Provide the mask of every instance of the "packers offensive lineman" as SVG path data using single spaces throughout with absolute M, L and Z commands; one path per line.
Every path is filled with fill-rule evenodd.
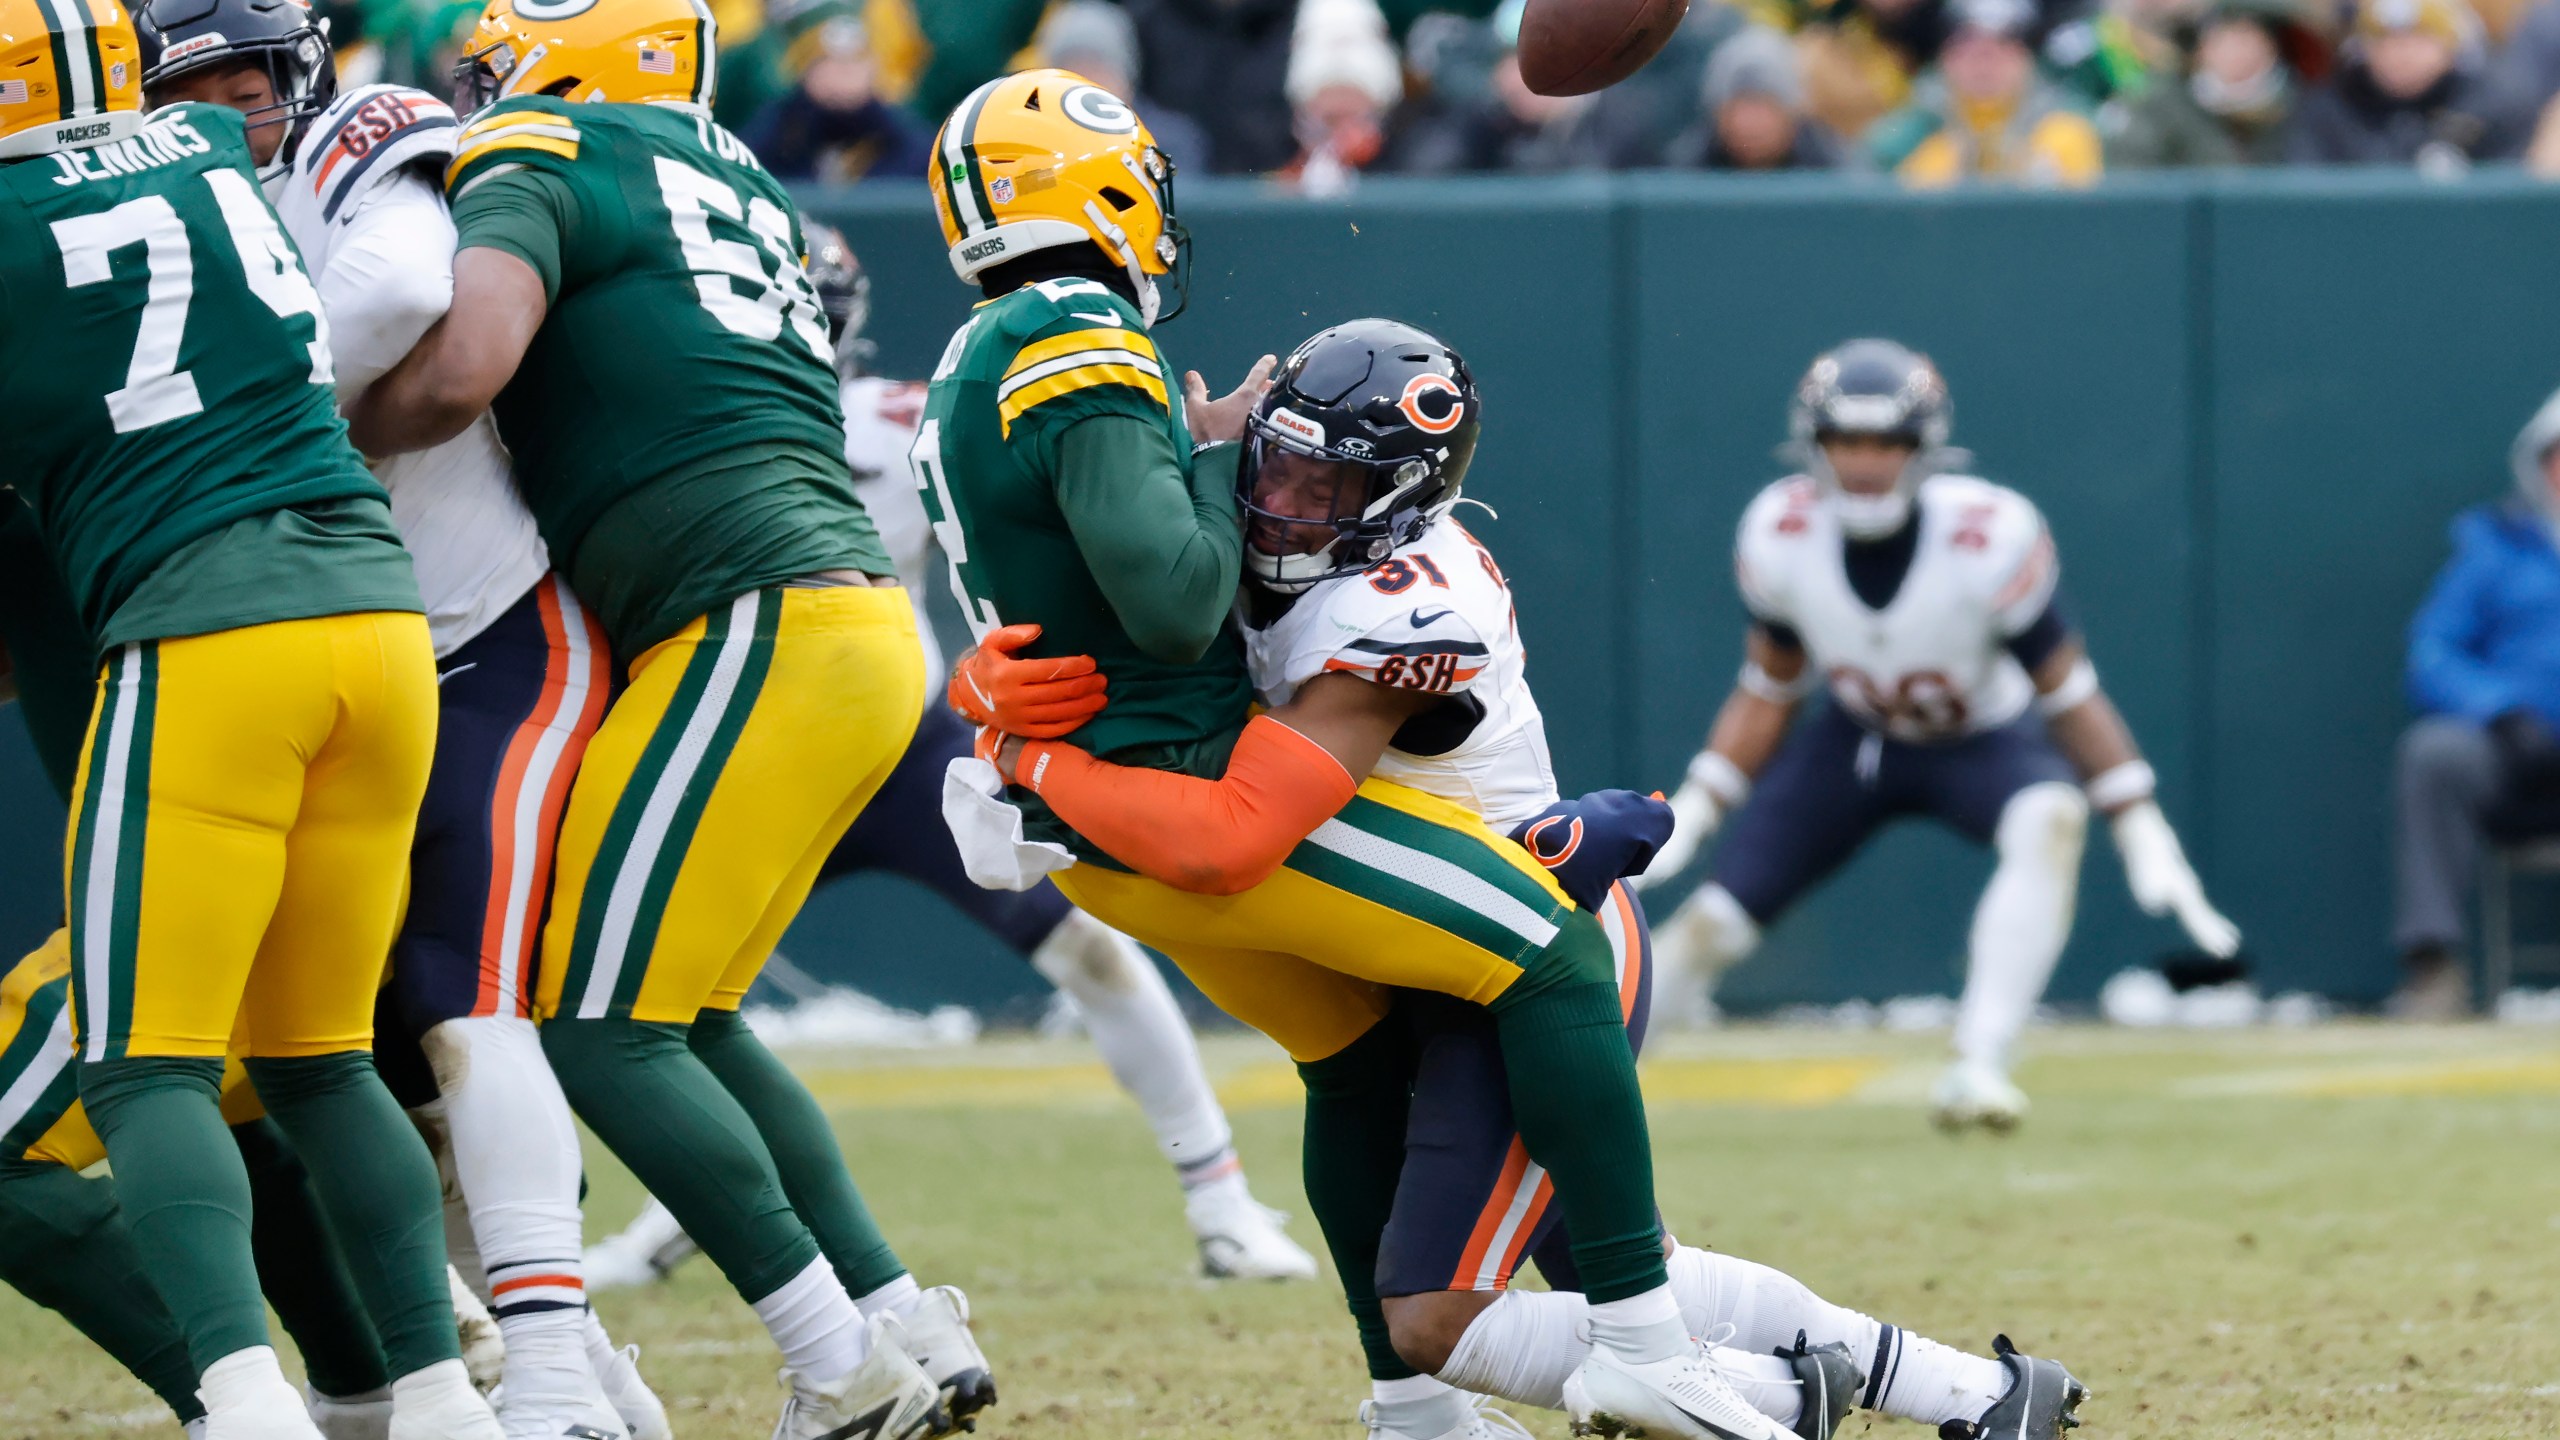
M 450 1162 L 462 1203 L 448 1215 L 450 1251 L 491 1305 L 505 1345 L 502 1422 L 511 1436 L 664 1434 L 664 1413 L 585 1305 L 580 1260 L 581 1153 L 568 1104 L 543 1055 L 532 1017 L 532 952 L 549 886 L 556 827 L 579 759 L 603 712 L 612 677 L 605 639 L 566 581 L 555 575 L 486 414 L 444 445 L 387 460 L 376 470 L 417 571 L 439 664 L 437 748 L 410 862 L 410 899 L 379 1009 L 384 1076 Z M 155 0 L 139 14 L 147 104 L 202 100 L 242 110 L 268 195 L 312 275 L 332 333 L 336 392 L 345 405 L 400 359 L 442 314 L 452 292 L 453 231 L 440 186 L 458 127 L 449 105 L 419 90 L 380 84 L 338 94 L 328 36 L 306 8 L 273 0 Z
M 804 240 L 787 194 L 709 113 L 717 42 L 708 8 L 682 0 L 633 0 L 595 6 L 492 0 L 467 43 L 455 94 L 465 117 L 445 179 L 458 238 L 449 310 L 351 412 L 368 453 L 395 454 L 449 441 L 491 408 L 553 562 L 601 625 L 625 681 L 585 752 L 562 826 L 536 996 L 544 1046 L 575 1109 L 701 1244 L 769 1328 L 791 1377 L 780 1440 L 842 1435 L 897 1440 L 952 1425 L 994 1391 L 957 1290 L 918 1288 L 862 1205 L 827 1120 L 805 1088 L 740 1022 L 736 1008 L 835 844 L 894 765 L 921 712 L 922 672 L 911 610 L 850 484 L 825 322 L 802 267 Z
M 2088 809 L 2107 815 L 2135 899 L 2150 914 L 2173 914 L 2199 948 L 2225 958 L 2237 952 L 2240 932 L 2211 905 L 2153 796 L 2155 777 L 2106 694 L 2060 601 L 2057 553 L 2039 511 L 2019 492 L 1956 472 L 1970 457 L 1948 447 L 1953 411 L 1944 381 L 1928 359 L 1890 340 L 1860 339 L 1818 357 L 1797 388 L 1790 415 L 1794 454 L 1805 472 L 1772 483 L 1746 509 L 1735 545 L 1736 569 L 1751 621 L 1742 673 L 1673 801 L 1679 828 L 1643 878 L 1654 885 L 1682 870 L 1728 813 L 1734 820 L 1708 879 L 1661 930 L 1665 990 L 1688 999 L 1754 950 L 1763 927 L 1850 857 L 1875 830 L 1904 814 L 1932 814 L 1996 853 L 1997 865 L 1975 913 L 1954 1041 L 1957 1056 L 1933 1092 L 1941 1126 L 2011 1129 L 2028 1106 L 2009 1074 L 2015 1046 L 2069 937 Z M 1793 725 L 1800 703 L 1826 685 L 1831 702 Z
M 263 1104 L 303 1153 L 330 1157 L 311 1173 L 389 1360 L 397 1440 L 500 1434 L 457 1354 L 432 1161 L 371 1065 L 372 1002 L 398 917 L 405 860 L 434 742 L 436 676 L 419 590 L 380 489 L 349 445 L 333 404 L 327 331 L 310 281 L 258 188 L 241 117 L 222 107 L 176 106 L 144 120 L 136 31 L 121 5 L 8 0 L 0 17 L 0 289 L 0 410 L 46 418 L 13 442 L 11 476 L 101 653 L 102 681 L 76 780 L 66 865 L 74 1018 L 83 1105 L 106 1147 L 137 1246 L 187 1342 L 214 1440 L 306 1440 L 317 1433 L 272 1349 L 251 1248 L 248 1177 L 216 1103 L 225 1055 L 236 1043 Z
M 1126 105 L 1072 73 L 1040 69 L 987 82 L 941 128 L 931 185 L 956 274 L 986 295 L 938 366 L 911 459 L 980 649 L 953 686 L 967 701 L 972 680 L 1004 681 L 1006 648 L 1097 661 L 1110 680 L 1109 708 L 1057 728 L 1151 782 L 1118 818 L 1153 834 L 1158 846 L 1099 845 L 1086 824 L 1064 822 L 1036 787 L 1058 787 L 1083 749 L 1045 751 L 1008 793 L 990 765 L 954 762 L 944 810 L 976 879 L 1016 888 L 1047 872 L 1080 908 L 1174 958 L 1223 1008 L 1272 1035 L 1299 1061 L 1309 1087 L 1309 1183 L 1343 1151 L 1323 1134 L 1322 1095 L 1369 1068 L 1392 984 L 1439 991 L 1487 1008 L 1500 1027 L 1518 1126 L 1551 1175 L 1592 1305 L 1593 1350 L 1576 1377 L 1577 1418 L 1689 1434 L 1780 1435 L 1730 1389 L 1683 1327 L 1665 1271 L 1642 1108 L 1606 934 L 1528 854 L 1449 801 L 1373 778 L 1362 787 L 1321 743 L 1266 717 L 1247 722 L 1252 690 L 1231 610 L 1243 547 L 1234 498 L 1235 441 L 1271 363 L 1266 358 L 1241 391 L 1214 402 L 1195 375 L 1177 411 L 1150 328 L 1177 310 L 1186 248 L 1170 199 L 1174 169 Z M 1202 897 L 1119 867 L 1153 860 L 1224 893 Z M 1257 848 L 1285 830 L 1291 843 L 1330 820 L 1326 840 L 1260 866 Z M 1434 424 L 1455 423 L 1448 394 L 1416 400 Z M 1301 707 L 1340 693 L 1319 681 L 1300 696 Z
M 1602 919 L 1614 952 L 1629 1045 L 1640 1042 L 1649 1002 L 1644 917 L 1617 875 L 1670 832 L 1668 807 L 1616 791 L 1559 804 L 1539 708 L 1528 684 L 1512 593 L 1490 551 L 1453 517 L 1480 431 L 1481 404 L 1465 361 L 1433 335 L 1374 318 L 1331 327 L 1292 352 L 1253 414 L 1237 499 L 1248 519 L 1241 611 L 1254 689 L 1277 721 L 1297 719 L 1299 695 L 1318 684 L 1336 691 L 1330 728 L 1364 703 L 1378 737 L 1372 772 L 1455 803 L 1520 841 Z M 1375 1440 L 1488 1440 L 1495 1432 L 1466 1390 L 1551 1408 L 1573 1408 L 1566 1385 L 1589 1356 L 1589 1313 L 1544 1174 L 1514 1128 L 1497 1031 L 1482 1011 L 1439 994 L 1400 992 L 1395 1016 L 1360 1043 L 1379 1073 L 1367 1096 L 1346 1087 L 1321 1102 L 1348 1112 L 1342 1169 L 1367 1175 L 1369 1189 L 1310 1183 L 1357 1314 L 1380 1313 L 1389 1353 L 1367 1325 L 1374 1395 L 1361 1414 Z M 1709 1347 L 1711 1364 L 1756 1411 L 1800 1435 L 1827 1438 L 1853 1404 L 1971 1434 L 2058 1435 L 2084 1391 L 2059 1365 L 1995 1345 L 1997 1359 L 1974 1357 L 1827 1303 L 1780 1271 L 1683 1246 L 1670 1255 L 1671 1284 L 1690 1334 L 1730 1333 L 1738 1348 Z M 1128 833 L 1097 789 L 1057 792 L 1060 815 L 1107 844 Z M 1067 757 L 1086 773 L 1079 785 L 1160 784 L 1158 777 Z M 1016 773 L 1058 747 L 1005 741 L 998 754 Z M 1513 1271 L 1533 1254 L 1553 1291 L 1511 1290 Z
M 972 732 L 948 706 L 928 701 L 916 736 L 891 776 L 822 867 L 819 884 L 851 874 L 886 870 L 928 887 L 1004 942 L 1070 999 L 1112 1074 L 1143 1111 L 1185 1191 L 1185 1209 L 1205 1274 L 1215 1279 L 1313 1278 L 1317 1263 L 1251 1195 L 1226 1115 L 1202 1067 L 1196 1041 L 1160 972 L 1133 941 L 1075 909 L 1049 884 L 1023 892 L 990 891 L 971 883 L 939 813 L 943 772 L 951 760 L 971 753 Z M 925 385 L 867 374 L 870 279 L 839 231 L 809 223 L 809 272 L 828 317 L 846 419 L 846 452 L 857 494 L 878 528 L 916 611 L 928 676 L 948 673 L 920 599 L 932 548 L 931 530 L 905 460 L 922 413 Z M 648 1283 L 696 1253 L 670 1214 L 653 1200 L 625 1229 L 587 1252 L 590 1285 Z
M 0 1280 L 58 1314 L 159 1394 L 195 1440 L 205 1431 L 196 1367 L 119 1211 L 113 1177 L 83 1175 L 106 1156 L 78 1098 L 70 1031 L 68 931 L 60 927 L 0 979 Z M 382 1348 L 334 1246 L 312 1240 L 327 1233 L 301 1161 L 274 1122 L 265 1117 L 237 1062 L 225 1061 L 221 1107 L 249 1177 L 253 1208 L 252 1241 L 259 1283 L 304 1360 L 310 1417 L 329 1440 L 365 1440 L 385 1434 L 391 1407 Z M 44 774 L 67 803 L 96 686 L 92 647 L 25 507 L 11 492 L 0 488 L 0 704 L 15 694 Z

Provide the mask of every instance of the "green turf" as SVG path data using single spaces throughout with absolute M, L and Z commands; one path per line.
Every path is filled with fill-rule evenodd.
M 1650 1070 L 1664 1209 L 1681 1237 L 1788 1268 L 1829 1298 L 1977 1349 L 2003 1328 L 2030 1352 L 2061 1356 L 2096 1388 L 2084 1436 L 2462 1438 L 2560 1434 L 2560 1050 L 2541 1032 L 2337 1029 L 2166 1036 L 2071 1030 L 2038 1033 L 2023 1077 L 2038 1107 L 2019 1137 L 1950 1141 L 1926 1130 L 1919 1107 L 1940 1040 L 1742 1030 L 1665 1040 Z M 911 1059 L 810 1063 L 872 1202 L 923 1279 L 967 1288 L 1005 1397 L 980 1428 L 988 1440 L 1259 1436 L 1359 1438 L 1350 1416 L 1364 1390 L 1332 1285 L 1225 1287 L 1194 1280 L 1176 1192 L 1137 1119 L 1079 1047 L 1013 1042 Z M 636 1341 L 683 1438 L 745 1440 L 767 1434 L 778 1406 L 773 1357 L 748 1313 L 699 1261 L 664 1288 L 600 1301 L 617 1338 Z M 48 1315 L 0 1295 L 0 1439 L 169 1432 L 149 1396 Z M 1256 1041 L 1212 1046 L 1259 1191 L 1275 1204 L 1297 1204 L 1288 1072 Z M 638 1203 L 628 1178 L 599 1156 L 591 1212 L 599 1227 L 624 1220 Z M 1530 1417 L 1539 1435 L 1564 1433 L 1554 1417 Z M 1876 1421 L 1878 1436 L 1928 1432 Z

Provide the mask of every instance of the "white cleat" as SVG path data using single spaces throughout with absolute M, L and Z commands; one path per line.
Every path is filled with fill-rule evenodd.
M 780 1374 L 790 1392 L 771 1440 L 919 1440 L 940 1430 L 944 1415 L 935 1383 L 900 1344 L 901 1328 L 892 1316 L 877 1316 L 868 1324 L 869 1353 L 853 1373 L 830 1385 L 820 1386 L 786 1369 Z
M 1185 1215 L 1198 1243 L 1204 1273 L 1212 1279 L 1313 1279 L 1319 1271 L 1315 1258 L 1287 1235 L 1282 1224 L 1286 1215 L 1253 1199 L 1241 1173 L 1192 1189 L 1186 1200 Z
M 1491 1408 L 1492 1396 L 1475 1395 L 1466 1397 L 1469 1403 L 1468 1418 L 1456 1427 L 1430 1435 L 1420 1435 L 1390 1427 L 1378 1418 L 1378 1401 L 1364 1399 L 1359 1408 L 1359 1419 L 1366 1429 L 1370 1440 L 1535 1440 L 1534 1434 L 1507 1412 Z
M 485 1396 L 495 1390 L 504 1377 L 506 1350 L 502 1333 L 494 1317 L 454 1267 L 448 1266 L 450 1296 L 455 1315 L 462 1362 L 474 1387 Z
M 1932 1092 L 1932 1122 L 1951 1134 L 1976 1126 L 1997 1133 L 2007 1133 L 2017 1127 L 2029 1109 L 2029 1099 L 2005 1074 L 1981 1062 L 1959 1060 L 1942 1073 Z
M 626 1426 L 586 1362 L 581 1347 L 575 1366 L 518 1367 L 501 1393 L 497 1411 L 506 1440 L 630 1440 Z
M 687 1236 L 673 1215 L 653 1197 L 623 1230 L 586 1249 L 581 1260 L 587 1293 L 655 1284 L 665 1279 L 673 1269 L 699 1253 L 699 1247 Z
M 1652 1437 L 1656 1440 L 1798 1440 L 1789 1429 L 1750 1406 L 1694 1342 L 1673 1359 L 1639 1363 L 1596 1345 L 1578 1370 L 1564 1381 L 1563 1396 L 1575 1435 Z
M 388 1440 L 507 1440 L 498 1418 L 480 1392 L 474 1387 L 461 1360 L 442 1361 L 393 1382 L 393 1408 Z
M 622 1422 L 631 1440 L 672 1440 L 672 1432 L 663 1404 L 636 1369 L 640 1348 L 635 1343 L 613 1354 L 612 1363 L 597 1376 L 607 1399 Z
M 218 1359 L 201 1379 L 197 1395 L 206 1410 L 201 1430 L 203 1440 L 324 1440 L 306 1408 L 305 1396 L 283 1377 L 272 1348 L 263 1346 Z
M 393 1404 L 388 1387 L 361 1395 L 344 1397 L 330 1397 L 311 1390 L 306 1384 L 304 1390 L 307 1414 L 326 1440 L 388 1440 Z
M 941 1286 L 923 1291 L 914 1307 L 896 1318 L 902 1347 L 932 1380 L 940 1397 L 942 1412 L 935 1433 L 948 1433 L 951 1429 L 975 1430 L 974 1415 L 996 1402 L 997 1392 L 988 1361 L 970 1329 L 967 1297 L 957 1287 Z

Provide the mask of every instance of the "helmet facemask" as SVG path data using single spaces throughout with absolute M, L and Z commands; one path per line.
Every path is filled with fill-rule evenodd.
M 309 124 L 337 98 L 337 79 L 326 19 L 318 19 L 279 34 L 228 39 L 210 33 L 169 42 L 156 65 L 144 77 L 144 106 L 152 110 L 171 102 L 166 88 L 174 81 L 209 72 L 229 73 L 235 67 L 255 68 L 264 74 L 275 97 L 271 103 L 241 113 L 249 131 L 272 125 L 285 127 L 275 152 L 257 171 L 260 181 L 272 181 L 290 170 Z M 213 17 L 215 6 L 199 4 L 162 6 L 151 16 L 163 33 Z M 190 53 L 190 42 L 202 47 Z
M 1292 435 L 1283 420 L 1258 412 L 1251 419 L 1246 454 L 1239 469 L 1238 494 L 1246 525 L 1245 569 L 1266 589 L 1294 595 L 1326 579 L 1363 572 L 1390 557 L 1398 546 L 1412 542 L 1458 499 L 1454 487 L 1427 506 L 1414 503 L 1434 485 L 1439 472 L 1425 460 L 1406 458 L 1381 462 L 1362 461 Z M 1309 467 L 1328 469 L 1334 482 L 1322 515 L 1308 513 L 1317 507 L 1304 503 L 1273 509 L 1263 483 L 1267 469 L 1278 472 L 1273 478 L 1303 499 L 1313 500 L 1320 481 Z M 1332 532 L 1320 545 L 1299 550 L 1309 533 Z M 1278 554 L 1264 546 L 1267 540 L 1285 548 Z
M 517 67 L 517 57 L 511 45 L 501 38 L 478 50 L 464 52 L 451 71 L 451 101 L 456 114 L 466 119 L 507 94 L 506 82 Z
M 1931 476 L 1964 466 L 1971 457 L 1949 445 L 1953 411 L 1942 378 L 1926 358 L 1890 341 L 1857 340 L 1819 357 L 1797 388 L 1790 414 L 1791 444 L 1784 453 L 1816 481 L 1824 505 L 1851 540 L 1878 540 L 1892 535 L 1909 522 L 1919 486 Z M 1852 490 L 1844 481 L 1826 447 L 1831 442 L 1856 438 L 1904 446 L 1904 455 L 1889 485 L 1881 491 Z

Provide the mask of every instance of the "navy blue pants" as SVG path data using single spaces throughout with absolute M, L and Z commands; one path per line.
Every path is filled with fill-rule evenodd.
M 940 808 L 947 763 L 972 751 L 972 729 L 937 699 L 929 698 L 916 735 L 895 769 L 823 865 L 820 882 L 864 871 L 883 871 L 903 876 L 935 891 L 1026 958 L 1064 919 L 1072 907 L 1047 881 L 1025 892 L 987 890 L 970 881 Z
M 583 749 L 601 721 L 614 681 L 605 636 L 558 576 L 546 576 L 491 626 L 440 662 L 437 748 L 413 843 L 409 903 L 375 1016 L 380 1064 L 404 1104 L 433 1098 L 432 1079 L 418 1095 L 415 1042 L 438 1023 L 468 1016 L 510 1015 L 529 1018 L 559 822 Z
M 1514 1128 L 1507 1078 L 1495 1023 L 1486 1010 L 1447 995 L 1399 991 L 1396 1017 L 1415 1030 L 1418 1054 L 1407 1127 L 1406 1155 L 1388 1225 L 1381 1240 L 1376 1279 L 1380 1296 L 1506 1288 L 1522 1259 L 1534 1258 L 1552 1288 L 1579 1289 L 1549 1178 L 1528 1156 Z M 1619 980 L 1631 1047 L 1640 1051 L 1653 998 L 1650 934 L 1634 893 L 1621 881 L 1600 913 L 1618 956 Z
M 2033 713 L 2001 728 L 1929 746 L 1885 738 L 1863 728 L 1827 703 L 1789 734 L 1720 840 L 1712 875 L 1756 922 L 1767 925 L 1803 893 L 1838 869 L 1876 830 L 1903 816 L 1934 816 L 1980 844 L 1991 843 L 2003 808 L 2022 788 L 2044 782 L 2076 783 L 2077 776 Z

